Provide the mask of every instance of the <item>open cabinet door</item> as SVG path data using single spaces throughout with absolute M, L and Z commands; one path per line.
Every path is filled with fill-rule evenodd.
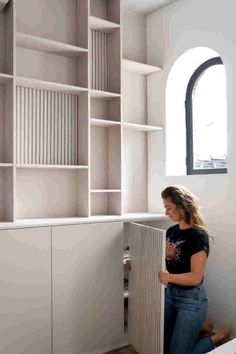
M 129 341 L 139 354 L 163 354 L 164 320 L 164 286 L 160 284 L 157 273 L 165 267 L 165 231 L 139 224 L 130 223 L 129 238 L 130 257 L 132 268 L 129 277 L 129 295 L 128 318 L 128 327 Z

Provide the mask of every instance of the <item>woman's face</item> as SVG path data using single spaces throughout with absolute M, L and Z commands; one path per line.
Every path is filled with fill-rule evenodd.
M 163 199 L 163 203 L 165 210 L 165 214 L 174 222 L 180 222 L 182 218 L 181 215 L 180 209 L 175 205 L 177 204 L 172 203 L 171 199 L 169 198 L 165 198 Z

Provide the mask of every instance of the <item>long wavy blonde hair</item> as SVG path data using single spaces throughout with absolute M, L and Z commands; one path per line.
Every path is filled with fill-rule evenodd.
M 198 229 L 204 230 L 208 237 L 210 236 L 209 231 L 205 224 L 204 219 L 200 211 L 200 207 L 198 198 L 192 193 L 183 186 L 172 185 L 164 189 L 161 193 L 163 199 L 169 198 L 173 204 L 175 204 L 180 211 L 182 217 L 184 221 L 192 227 Z

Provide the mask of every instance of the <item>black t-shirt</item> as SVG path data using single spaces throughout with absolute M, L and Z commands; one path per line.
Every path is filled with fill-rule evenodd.
M 166 267 L 169 273 L 176 274 L 186 273 L 191 271 L 191 256 L 200 251 L 204 251 L 209 255 L 209 243 L 208 238 L 204 230 L 190 228 L 182 230 L 180 229 L 178 224 L 171 227 L 167 230 L 166 237 Z

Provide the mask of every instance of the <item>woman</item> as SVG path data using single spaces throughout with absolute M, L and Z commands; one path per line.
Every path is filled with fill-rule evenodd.
M 209 235 L 200 212 L 197 198 L 189 191 L 183 187 L 179 186 L 169 186 L 161 193 L 166 214 L 175 224 L 167 230 L 166 239 L 166 266 L 167 270 L 159 273 L 159 278 L 161 283 L 167 286 L 165 300 L 165 327 L 164 354 L 204 354 L 215 348 L 215 344 L 224 338 L 225 334 L 224 332 L 211 336 L 205 336 L 198 340 L 198 335 L 205 319 L 207 310 L 207 298 L 203 284 L 204 275 L 207 258 L 209 254 Z

